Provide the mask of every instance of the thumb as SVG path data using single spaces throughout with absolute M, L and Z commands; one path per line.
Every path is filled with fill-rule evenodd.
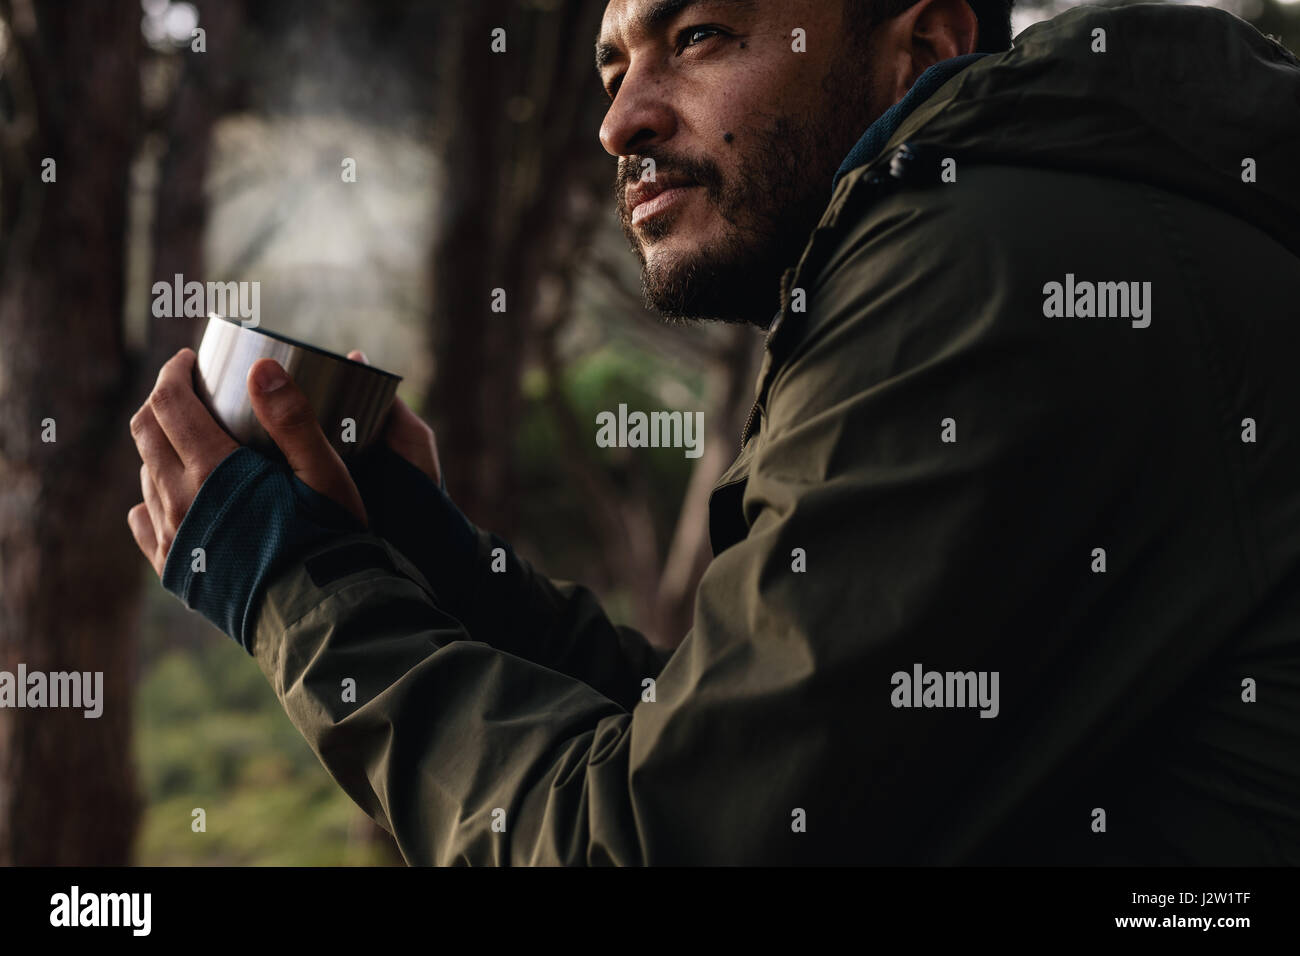
M 284 456 L 295 475 L 309 487 L 345 508 L 366 525 L 366 512 L 359 493 L 344 463 L 326 438 L 307 399 L 275 359 L 260 359 L 252 365 L 248 378 L 248 389 L 254 414 Z

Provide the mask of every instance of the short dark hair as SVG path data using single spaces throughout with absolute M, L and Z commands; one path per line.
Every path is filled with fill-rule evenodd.
M 1011 45 L 1011 10 L 1015 0 L 966 0 L 978 19 L 978 38 L 976 52 L 994 53 L 1008 50 Z M 919 0 L 845 0 L 849 25 L 856 35 L 863 36 L 882 22 L 900 14 L 914 5 Z

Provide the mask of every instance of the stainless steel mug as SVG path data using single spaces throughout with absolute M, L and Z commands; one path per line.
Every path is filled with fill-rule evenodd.
M 255 417 L 247 390 L 247 377 L 252 364 L 263 357 L 277 360 L 307 397 L 328 440 L 344 459 L 360 453 L 378 439 L 402 377 L 266 330 L 242 326 L 239 322 L 212 315 L 198 350 L 194 384 L 196 391 L 216 419 L 235 440 L 279 458 L 278 450 Z

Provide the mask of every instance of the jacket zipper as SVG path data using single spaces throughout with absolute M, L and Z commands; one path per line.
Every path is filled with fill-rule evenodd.
M 889 166 L 883 169 L 878 168 L 881 161 L 878 157 L 869 165 L 863 175 L 864 185 L 880 187 L 901 182 L 909 178 L 909 171 L 918 158 L 918 150 L 910 143 L 904 143 L 889 154 L 890 160 Z M 781 308 L 764 342 L 764 349 L 770 351 L 773 338 L 784 321 L 789 304 L 789 285 L 798 280 L 803 263 L 787 272 L 783 277 L 781 295 Z M 742 430 L 740 449 L 743 454 L 749 435 L 749 431 L 759 411 L 762 392 L 752 405 Z
M 797 270 L 790 270 L 783 278 L 781 293 L 781 309 L 777 314 L 764 340 L 764 352 L 770 351 L 772 341 L 785 316 L 785 311 L 788 306 L 788 300 L 787 282 Z M 740 445 L 740 451 L 743 453 L 751 427 L 759 410 L 761 394 L 753 403 L 742 429 Z
M 742 454 L 746 446 L 750 427 L 753 422 L 759 407 L 757 399 L 751 407 L 750 411 L 743 428 L 740 445 L 740 450 Z

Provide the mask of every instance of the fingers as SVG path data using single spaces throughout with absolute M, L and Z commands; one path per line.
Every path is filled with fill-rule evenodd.
M 186 470 L 154 417 L 151 407 L 146 404 L 132 420 L 132 431 L 143 462 L 141 474 L 142 489 L 158 539 L 166 554 L 172 536 L 187 512 L 205 475 L 197 475 Z
M 163 366 L 147 404 L 188 474 L 206 476 L 227 455 L 237 447 L 236 443 L 217 423 L 194 391 L 193 378 L 196 356 L 192 349 L 182 349 Z
M 143 463 L 149 468 L 154 480 L 171 489 L 176 489 L 179 496 L 185 483 L 185 468 L 156 418 L 151 406 L 146 402 L 131 419 L 130 430 Z
M 164 560 L 170 549 L 172 540 L 179 525 L 179 521 L 173 524 L 147 465 L 142 465 L 140 474 L 142 494 L 153 532 L 155 542 Z
M 433 430 L 409 409 L 400 398 L 395 398 L 385 424 L 385 440 L 392 450 L 419 468 L 436 483 L 441 483 L 441 472 Z M 368 359 L 361 350 L 352 350 L 346 355 L 349 359 L 369 365 Z
M 158 562 L 158 547 L 148 509 L 143 502 L 132 507 L 128 513 L 128 524 L 137 545 L 144 554 L 161 579 L 163 566 Z
M 395 452 L 419 468 L 437 484 L 442 481 L 434 431 L 422 420 L 399 398 L 395 398 L 385 426 L 385 440 Z
M 164 365 L 149 398 L 131 419 L 130 430 L 142 460 L 141 485 L 144 501 L 128 512 L 128 523 L 137 542 L 160 576 L 175 535 L 201 485 L 218 463 L 239 446 L 218 425 L 193 390 L 195 353 L 184 348 Z
M 310 487 L 352 512 L 362 524 L 366 524 L 366 513 L 359 494 L 346 467 L 323 433 L 306 398 L 274 359 L 261 359 L 252 365 L 248 379 L 248 389 L 253 410 L 260 423 L 283 454 L 297 477 Z

